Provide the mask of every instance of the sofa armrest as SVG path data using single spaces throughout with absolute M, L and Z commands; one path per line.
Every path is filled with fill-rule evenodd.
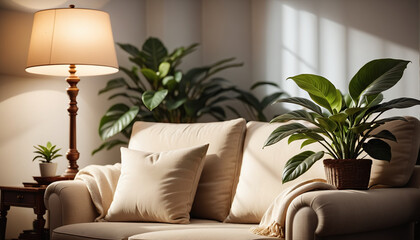
M 288 210 L 286 218 L 286 239 L 315 239 L 315 235 L 321 237 L 357 233 L 370 232 L 403 225 L 420 219 L 420 190 L 417 188 L 384 188 L 382 189 L 374 189 L 366 191 L 346 190 L 316 191 L 305 193 L 293 200 Z
M 98 213 L 96 211 L 87 188 L 84 182 L 76 180 L 72 180 L 68 181 L 60 181 L 52 183 L 47 188 L 44 197 L 44 202 L 46 207 L 49 211 L 50 230 L 52 230 L 63 225 L 86 222 L 93 222 Z

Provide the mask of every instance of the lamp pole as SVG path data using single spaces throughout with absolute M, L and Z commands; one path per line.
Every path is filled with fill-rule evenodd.
M 67 89 L 67 93 L 70 99 L 69 108 L 67 109 L 69 113 L 70 120 L 69 143 L 69 148 L 66 154 L 66 158 L 68 159 L 69 163 L 68 167 L 63 175 L 67 177 L 74 177 L 78 171 L 77 161 L 79 158 L 79 153 L 77 149 L 76 138 L 76 118 L 78 109 L 77 104 L 76 98 L 80 89 L 77 88 L 77 84 L 81 79 L 75 75 L 76 71 L 76 67 L 74 64 L 70 64 L 69 70 L 70 76 L 66 80 L 70 86 Z

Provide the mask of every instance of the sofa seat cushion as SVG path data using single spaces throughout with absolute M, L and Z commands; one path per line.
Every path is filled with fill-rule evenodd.
M 54 229 L 52 235 L 52 240 L 87 240 L 98 239 L 107 240 L 146 239 L 195 239 L 200 240 L 209 239 L 213 240 L 222 239 L 276 239 L 274 238 L 269 238 L 252 234 L 249 230 L 254 225 L 244 224 L 227 224 L 211 220 L 191 219 L 190 224 L 177 224 L 159 223 L 137 222 L 100 222 L 82 223 L 67 225 Z
M 198 226 L 193 228 L 181 229 L 175 229 L 149 232 L 132 236 L 128 240 L 227 240 L 225 239 L 234 240 L 255 240 L 259 239 L 261 240 L 276 239 L 278 240 L 279 238 L 263 236 L 256 235 L 249 232 L 250 225 L 240 224 L 220 224 L 211 227 L 201 226 L 203 227 Z

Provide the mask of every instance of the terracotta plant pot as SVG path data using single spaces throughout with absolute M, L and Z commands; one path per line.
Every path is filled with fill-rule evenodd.
M 323 161 L 327 182 L 337 187 L 337 189 L 353 189 L 364 190 L 368 189 L 368 184 L 369 184 L 372 160 L 366 159 L 326 159 Z
M 56 176 L 57 163 L 52 162 L 50 163 L 39 163 L 41 177 L 49 177 Z

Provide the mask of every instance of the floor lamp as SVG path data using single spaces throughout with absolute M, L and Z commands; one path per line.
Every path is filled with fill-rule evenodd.
M 69 164 L 63 176 L 73 179 L 78 170 L 77 161 L 79 157 L 79 153 L 76 146 L 76 117 L 78 109 L 76 99 L 79 90 L 76 85 L 80 80 L 78 76 L 91 76 L 109 74 L 118 72 L 118 67 L 109 15 L 106 13 L 98 10 L 74 8 L 73 4 L 68 8 L 43 10 L 35 13 L 29 49 L 26 72 L 45 75 L 62 76 L 69 76 L 66 80 L 69 85 L 67 92 L 70 99 L 70 105 L 68 109 L 70 120 L 69 149 L 66 154 Z

